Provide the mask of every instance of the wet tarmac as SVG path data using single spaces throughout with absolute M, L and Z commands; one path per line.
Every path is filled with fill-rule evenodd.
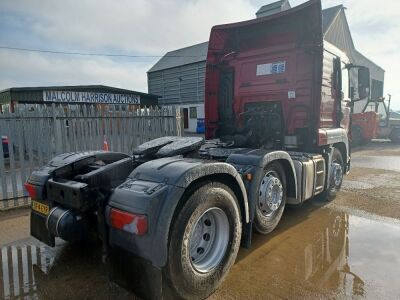
M 223 284 L 210 299 L 248 299 L 337 298 L 400 299 L 400 171 L 385 167 L 387 162 L 363 165 L 363 161 L 379 155 L 374 149 L 356 153 L 352 172 L 346 179 L 343 190 L 334 202 L 327 204 L 315 201 L 286 209 L 283 218 L 276 231 L 267 236 L 255 235 L 251 249 L 241 249 L 236 262 Z M 98 243 L 71 245 L 58 240 L 56 248 L 47 247 L 29 236 L 29 212 L 25 210 L 0 215 L 0 299 L 132 299 L 135 295 L 112 282 L 109 278 L 106 266 L 101 263 L 101 255 Z M 388 157 L 393 163 L 393 155 L 399 161 L 399 157 L 393 148 L 388 153 L 379 148 L 379 154 Z
M 235 299 L 304 298 L 343 298 L 398 299 L 400 295 L 400 287 L 397 282 L 400 268 L 400 223 L 396 222 L 378 221 L 352 215 L 333 209 L 308 205 L 299 209 L 288 210 L 283 221 L 276 232 L 269 237 L 255 235 L 253 247 L 249 250 L 241 250 L 237 261 L 227 279 L 212 299 L 231 298 Z
M 355 157 L 352 159 L 352 163 L 354 166 L 368 168 L 381 169 L 385 170 L 400 171 L 400 157 L 398 156 L 367 156 L 365 157 Z

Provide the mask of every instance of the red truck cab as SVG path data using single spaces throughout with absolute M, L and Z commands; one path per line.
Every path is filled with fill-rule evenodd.
M 348 105 L 349 99 L 348 72 L 344 66 L 349 62 L 347 56 L 337 48 L 323 40 L 320 2 L 310 1 L 303 5 L 274 15 L 238 23 L 216 26 L 211 31 L 207 60 L 205 105 L 206 127 L 206 138 L 219 138 L 233 140 L 237 145 L 246 146 L 256 141 L 256 147 L 261 146 L 276 149 L 314 150 L 333 143 L 342 143 L 343 149 L 347 148 L 350 109 Z

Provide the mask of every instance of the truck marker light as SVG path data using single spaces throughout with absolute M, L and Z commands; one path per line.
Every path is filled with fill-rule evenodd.
M 111 226 L 117 229 L 123 230 L 127 232 L 139 235 L 144 235 L 147 231 L 148 227 L 147 218 L 145 215 L 128 213 L 114 208 L 112 208 L 110 212 L 110 222 Z
M 25 183 L 24 185 L 31 199 L 36 199 L 37 194 L 36 191 L 36 187 L 33 185 L 29 183 Z
M 246 175 L 245 173 L 245 179 L 248 181 L 252 181 L 253 177 L 251 173 L 247 173 Z

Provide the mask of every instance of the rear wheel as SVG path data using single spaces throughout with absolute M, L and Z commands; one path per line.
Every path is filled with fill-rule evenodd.
M 332 156 L 332 159 L 330 167 L 330 180 L 329 185 L 326 191 L 323 192 L 320 196 L 321 199 L 325 201 L 332 201 L 340 190 L 343 182 L 344 172 L 344 162 L 343 157 L 340 151 L 336 148 L 334 148 Z
M 358 126 L 353 126 L 351 129 L 351 145 L 354 146 L 358 146 L 362 144 L 363 144 L 364 140 L 363 135 L 362 128 Z
M 390 138 L 392 142 L 396 143 L 400 143 L 400 128 L 395 128 L 397 129 L 393 129 L 390 135 Z
M 259 189 L 254 222 L 254 227 L 257 232 L 263 234 L 268 234 L 278 225 L 283 213 L 286 201 L 286 180 L 284 170 L 280 164 L 275 162 L 267 166 L 262 180 L 261 180 Z
M 238 203 L 233 191 L 226 185 L 219 183 L 209 183 L 199 188 L 190 196 L 180 212 L 171 228 L 167 265 L 164 271 L 167 281 L 177 297 L 188 299 L 203 299 L 210 295 L 220 284 L 235 261 L 240 244 L 241 232 L 241 221 Z

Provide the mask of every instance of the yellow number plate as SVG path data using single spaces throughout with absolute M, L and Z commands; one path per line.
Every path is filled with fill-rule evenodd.
M 32 209 L 37 212 L 38 212 L 44 215 L 48 215 L 49 213 L 49 206 L 36 201 L 32 200 Z

